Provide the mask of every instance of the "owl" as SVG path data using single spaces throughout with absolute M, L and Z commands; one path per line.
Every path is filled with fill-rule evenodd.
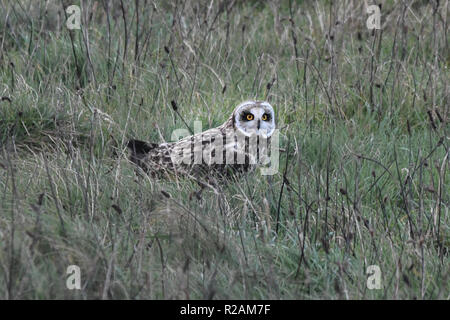
M 267 164 L 270 160 L 270 139 L 276 128 L 274 108 L 267 102 L 250 100 L 239 104 L 234 110 L 226 122 L 219 126 L 181 139 L 175 142 L 156 144 L 133 139 L 128 142 L 128 147 L 131 151 L 130 160 L 152 176 L 158 176 L 178 174 L 198 178 L 214 176 L 224 177 L 237 173 L 243 173 L 251 171 L 261 165 Z

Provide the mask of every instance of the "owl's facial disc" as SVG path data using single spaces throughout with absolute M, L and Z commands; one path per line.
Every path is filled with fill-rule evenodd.
M 275 124 L 273 107 L 269 103 L 261 101 L 246 101 L 238 106 L 235 110 L 234 115 L 235 129 L 246 136 L 250 136 L 254 135 L 261 136 L 264 138 L 270 137 L 273 133 L 275 129 Z

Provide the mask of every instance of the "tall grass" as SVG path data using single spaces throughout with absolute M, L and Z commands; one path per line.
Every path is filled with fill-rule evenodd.
M 449 299 L 449 101 L 448 1 L 381 1 L 382 30 L 367 30 L 365 5 L 360 1 L 152 1 L 0 1 L 0 297 L 7 299 L 242 299 Z M 222 124 L 240 101 L 253 98 L 269 100 L 275 108 L 281 136 L 280 173 L 269 177 L 257 173 L 231 180 L 214 190 L 202 189 L 188 178 L 157 180 L 142 174 L 127 160 L 126 143 L 130 137 L 157 142 L 170 141 L 172 131 L 201 119 L 204 129 Z M 82 30 L 67 30 L 64 8 L 71 4 L 81 5 Z M 67 290 L 67 266 L 78 265 L 81 270 L 81 290 Z M 368 289 L 367 266 L 380 266 L 382 289 Z M 179 115 L 171 107 L 171 100 L 177 104 Z

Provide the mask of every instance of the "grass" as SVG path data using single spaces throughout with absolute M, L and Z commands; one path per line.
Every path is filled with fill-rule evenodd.
M 0 297 L 6 299 L 450 299 L 449 272 L 449 98 L 448 1 L 382 1 L 382 30 L 367 30 L 364 4 L 357 1 L 280 1 L 276 4 L 247 1 L 82 1 L 82 30 L 67 30 L 63 7 L 73 4 L 66 1 L 0 1 Z M 172 130 L 186 126 L 170 105 L 175 100 L 181 117 L 189 124 L 201 119 L 204 129 L 222 124 L 239 102 L 250 98 L 269 100 L 275 108 L 281 139 L 280 173 L 268 177 L 255 173 L 220 186 L 216 192 L 207 189 L 200 193 L 198 185 L 188 178 L 161 181 L 137 174 L 127 158 L 126 142 L 130 137 L 155 142 L 170 141 Z M 81 290 L 67 290 L 67 266 L 78 265 L 81 271 Z M 367 266 L 378 265 L 381 272 L 381 289 L 367 289 Z

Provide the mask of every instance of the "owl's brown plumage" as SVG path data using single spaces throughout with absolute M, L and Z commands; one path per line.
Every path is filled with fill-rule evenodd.
M 260 164 L 268 159 L 267 153 L 271 135 L 275 129 L 274 112 L 272 107 L 269 103 L 262 101 L 246 101 L 237 106 L 227 121 L 220 126 L 184 138 L 176 142 L 158 144 L 145 142 L 138 140 L 129 140 L 128 147 L 131 151 L 130 160 L 152 176 L 161 176 L 167 174 L 178 174 L 192 176 L 198 178 L 211 173 L 224 176 L 234 172 L 246 172 L 253 169 Z

